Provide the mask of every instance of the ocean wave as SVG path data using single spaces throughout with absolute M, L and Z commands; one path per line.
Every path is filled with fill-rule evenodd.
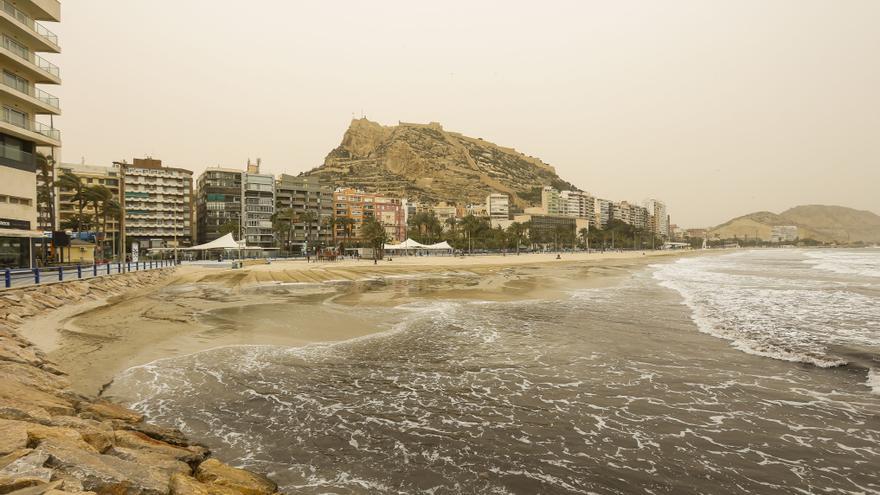
M 880 346 L 877 326 L 880 321 L 880 304 L 869 295 L 851 290 L 847 284 L 819 279 L 805 279 L 797 264 L 801 261 L 797 253 L 785 252 L 752 251 L 736 257 L 692 258 L 654 267 L 653 275 L 660 285 L 678 291 L 700 331 L 730 341 L 732 346 L 746 353 L 785 361 L 803 363 L 825 368 L 846 365 L 847 360 L 827 350 L 830 345 L 841 346 L 854 345 L 871 348 Z
M 843 251 L 822 250 L 818 251 L 804 251 L 807 258 L 803 261 L 815 269 L 845 275 L 854 275 L 873 278 L 880 278 L 880 256 L 876 250 Z

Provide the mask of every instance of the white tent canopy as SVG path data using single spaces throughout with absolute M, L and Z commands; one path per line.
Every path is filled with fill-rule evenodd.
M 409 238 L 404 241 L 400 243 L 396 244 L 384 244 L 384 250 L 389 251 L 411 250 L 422 249 L 426 249 L 427 246 Z
M 397 244 L 384 244 L 384 250 L 393 252 L 414 251 L 424 251 L 428 252 L 435 251 L 451 251 L 454 249 L 445 241 L 429 245 L 423 244 L 408 238 L 407 240 Z
M 239 243 L 234 240 L 232 233 L 229 233 L 224 236 L 209 242 L 199 245 L 183 249 L 192 251 L 199 250 L 224 249 L 239 249 Z M 240 246 L 243 248 L 246 246 Z
M 443 241 L 443 242 L 433 244 L 426 246 L 427 249 L 436 250 L 450 250 L 450 252 L 453 248 L 449 245 L 447 241 Z

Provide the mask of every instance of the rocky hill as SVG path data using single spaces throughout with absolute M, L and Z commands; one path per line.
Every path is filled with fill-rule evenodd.
M 561 189 L 578 189 L 557 175 L 554 168 L 537 158 L 483 140 L 444 130 L 439 123 L 422 124 L 400 123 L 395 126 L 384 126 L 363 118 L 353 120 L 344 135 L 341 144 L 327 155 L 324 164 L 304 174 L 319 177 L 333 184 L 360 188 L 370 192 L 377 192 L 429 202 L 450 201 L 461 203 L 483 203 L 488 193 L 497 192 L 510 194 L 515 205 L 526 206 L 540 204 L 540 188 L 549 184 Z
M 798 227 L 800 239 L 812 239 L 823 242 L 835 242 L 842 243 L 853 242 L 876 243 L 880 242 L 880 216 L 869 211 L 857 210 L 840 206 L 818 205 L 805 205 L 795 207 L 778 214 L 762 211 L 735 218 L 710 230 L 710 238 L 753 238 L 757 236 L 768 241 L 773 225 L 793 225 Z

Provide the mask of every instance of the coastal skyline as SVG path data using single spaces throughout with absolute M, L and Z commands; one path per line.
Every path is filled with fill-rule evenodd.
M 347 4 L 339 16 L 339 7 L 264 2 L 231 15 L 217 4 L 197 1 L 173 4 L 70 0 L 65 3 L 64 22 L 52 27 L 63 41 L 63 53 L 51 59 L 64 68 L 64 84 L 57 90 L 65 110 L 54 122 L 64 133 L 63 162 L 106 164 L 113 160 L 150 155 L 199 174 L 206 166 L 244 166 L 248 158 L 261 157 L 268 173 L 299 173 L 321 164 L 326 154 L 338 144 L 350 118 L 364 115 L 383 124 L 438 121 L 450 130 L 485 139 L 537 157 L 555 167 L 560 176 L 595 195 L 639 201 L 656 196 L 665 198 L 679 225 L 708 227 L 756 210 L 781 211 L 798 204 L 824 203 L 880 212 L 880 200 L 864 184 L 880 181 L 880 147 L 870 134 L 878 127 L 880 68 L 871 59 L 871 47 L 880 45 L 880 35 L 870 26 L 880 9 L 875 3 L 781 2 L 763 6 L 679 2 L 661 7 L 643 3 L 616 5 L 559 3 L 556 9 L 505 3 L 469 6 L 466 17 L 456 7 L 385 3 L 379 6 Z

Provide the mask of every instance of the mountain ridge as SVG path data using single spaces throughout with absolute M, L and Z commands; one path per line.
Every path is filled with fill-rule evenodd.
M 709 230 L 709 237 L 726 239 L 733 238 L 759 237 L 768 240 L 773 226 L 786 225 L 797 226 L 799 239 L 811 239 L 822 242 L 847 243 L 851 242 L 880 243 L 880 216 L 868 210 L 861 210 L 835 205 L 810 204 L 792 207 L 778 214 L 767 211 L 760 211 L 736 217 Z

